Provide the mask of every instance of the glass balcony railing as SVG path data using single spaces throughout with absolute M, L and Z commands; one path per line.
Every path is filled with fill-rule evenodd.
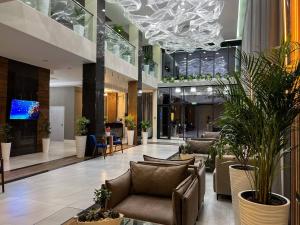
M 73 0 L 19 0 L 24 3 L 34 8 L 39 11 L 43 14 L 48 16 L 60 23 L 69 28 L 81 36 L 92 40 L 93 32 L 93 14 L 88 11 L 81 5 L 77 1 Z
M 136 47 L 131 44 L 123 37 L 106 24 L 105 29 L 105 49 L 111 52 L 129 63 L 130 63 L 135 66 L 135 48 Z
M 146 64 L 144 62 L 143 69 L 145 76 L 157 77 L 158 67 L 157 63 L 153 62 Z

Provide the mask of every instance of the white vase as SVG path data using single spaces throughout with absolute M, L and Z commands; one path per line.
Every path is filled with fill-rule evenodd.
M 278 197 L 283 199 L 286 203 L 282 205 L 268 205 L 260 204 L 253 202 L 249 201 L 242 197 L 247 191 L 243 191 L 245 192 L 240 192 L 238 196 L 239 200 L 240 212 L 240 219 L 241 225 L 288 225 L 289 217 L 289 213 L 290 203 L 289 199 L 277 194 L 271 194 L 274 196 L 278 196 Z
M 9 161 L 11 149 L 11 143 L 1 143 L 2 157 L 4 161 Z
M 145 74 L 149 74 L 149 67 L 151 66 L 147 65 L 144 65 L 144 70 Z
M 78 158 L 84 158 L 85 154 L 86 143 L 87 137 L 88 136 L 77 136 L 75 137 L 76 143 L 76 154 Z
M 128 63 L 131 63 L 131 56 L 129 55 L 125 55 L 124 58 Z
M 113 45 L 113 52 L 112 50 L 113 54 L 114 54 L 118 56 L 120 55 L 120 46 L 118 45 Z
M 44 138 L 43 137 L 42 142 L 43 153 L 48 153 L 49 152 L 50 144 L 50 138 Z
M 148 140 L 148 132 L 142 132 L 142 144 L 145 145 L 147 144 Z
M 37 10 L 41 12 L 43 14 L 49 16 L 50 2 L 50 0 L 41 0 L 37 1 Z
M 85 29 L 83 25 L 79 24 L 75 24 L 74 26 L 73 24 L 73 28 L 74 32 L 75 32 L 81 36 L 84 36 L 84 33 Z
M 127 139 L 128 145 L 133 145 L 134 139 L 134 130 L 127 130 Z
M 249 178 L 249 174 L 247 177 L 247 173 L 252 173 L 252 175 L 254 174 L 254 170 L 250 172 L 249 170 L 247 171 L 242 169 L 238 169 L 237 167 L 241 167 L 241 165 L 231 165 L 230 167 L 229 165 L 230 181 L 231 188 L 232 202 L 232 206 L 233 208 L 235 225 L 240 225 L 239 210 L 239 203 L 238 196 L 239 192 L 252 189 L 251 188 L 251 184 Z

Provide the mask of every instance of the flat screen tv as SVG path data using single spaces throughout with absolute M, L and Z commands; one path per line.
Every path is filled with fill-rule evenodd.
M 35 101 L 13 99 L 11 103 L 10 119 L 13 120 L 37 120 L 39 117 L 39 112 L 40 114 L 39 107 L 39 102 Z

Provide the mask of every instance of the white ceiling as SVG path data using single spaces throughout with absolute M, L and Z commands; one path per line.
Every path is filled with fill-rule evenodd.
M 219 23 L 223 26 L 222 33 L 224 40 L 227 40 L 236 39 L 237 27 L 238 16 L 239 0 L 224 0 L 224 8 L 221 15 L 219 19 Z M 130 24 L 129 20 L 125 17 L 122 9 L 118 4 L 114 4 L 106 2 L 106 14 L 112 21 L 112 23 L 122 25 L 124 26 Z

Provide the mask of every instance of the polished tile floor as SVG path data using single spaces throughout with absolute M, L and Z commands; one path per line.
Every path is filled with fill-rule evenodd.
M 71 140 L 67 140 L 63 142 L 51 142 L 49 152 L 48 154 L 42 153 L 38 153 L 23 155 L 21 156 L 11 157 L 9 161 L 5 161 L 4 164 L 4 170 L 6 171 L 20 168 L 37 164 L 67 157 L 71 156 L 76 155 L 75 142 L 76 141 Z
M 133 161 L 142 160 L 142 155 L 147 154 L 156 157 L 167 158 L 176 152 L 178 147 L 174 145 L 166 145 L 151 144 L 144 146 L 139 146 L 128 149 L 123 154 L 119 152 L 106 158 L 106 161 L 102 158 L 98 158 L 62 168 L 15 182 L 9 183 L 6 187 L 6 194 L 0 194 L 0 225 L 30 225 L 35 224 L 62 209 L 66 207 L 85 208 L 92 204 L 93 192 L 95 188 L 99 188 L 105 179 L 110 179 L 119 176 L 129 168 L 128 161 Z M 231 203 L 227 201 L 217 201 L 212 188 L 212 174 L 207 174 L 207 186 L 204 209 L 197 225 L 233 225 Z M 53 221 L 53 225 L 58 225 Z

